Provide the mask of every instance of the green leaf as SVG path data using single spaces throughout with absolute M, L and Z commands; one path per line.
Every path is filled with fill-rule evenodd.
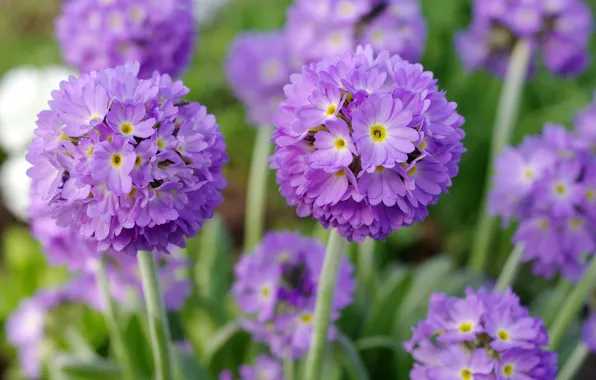
M 111 361 L 100 359 L 84 359 L 78 358 L 70 354 L 59 354 L 55 359 L 55 367 L 60 373 L 64 374 L 67 379 L 90 380 L 112 379 L 115 380 L 121 378 L 121 372 L 117 365 Z
M 222 328 L 216 332 L 214 336 L 210 340 L 207 346 L 204 355 L 205 364 L 209 365 L 214 356 L 219 352 L 232 337 L 240 331 L 240 327 L 237 321 L 231 321 Z
M 342 333 L 338 333 L 337 340 L 341 349 L 341 358 L 345 367 L 346 368 L 351 379 L 356 380 L 369 380 L 370 378 L 363 362 L 353 341 Z
M 180 380 L 196 379 L 199 380 L 211 380 L 212 376 L 208 372 L 195 357 L 182 351 L 179 346 L 173 345 L 171 346 L 175 362 L 175 379 Z

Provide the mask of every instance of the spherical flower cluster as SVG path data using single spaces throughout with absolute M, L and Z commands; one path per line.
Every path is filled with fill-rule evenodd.
M 236 279 L 232 289 L 235 298 L 241 309 L 247 316 L 242 322 L 243 327 L 253 335 L 253 339 L 268 343 L 273 353 L 280 358 L 298 358 L 309 350 L 313 329 L 314 311 L 317 294 L 317 284 L 320 276 L 325 255 L 325 247 L 315 239 L 307 238 L 293 232 L 273 232 L 267 234 L 253 253 L 245 253 L 235 267 Z M 352 302 L 352 293 L 355 287 L 353 276 L 353 267 L 345 257 L 340 262 L 339 273 L 333 300 L 332 322 L 340 317 L 340 311 Z M 334 330 L 332 326 L 329 333 L 329 339 L 334 339 Z
M 156 74 L 150 79 L 137 79 L 138 67 L 137 63 L 83 75 L 61 83 L 60 90 L 53 92 L 49 110 L 40 112 L 35 136 L 27 158 L 33 166 L 28 172 L 33 181 L 33 194 L 48 202 L 51 215 L 61 227 L 71 226 L 76 233 L 95 240 L 99 251 L 115 250 L 133 254 L 140 250 L 167 252 L 170 244 L 184 246 L 184 237 L 196 234 L 206 219 L 213 216 L 214 208 L 222 202 L 221 190 L 227 184 L 222 175 L 222 166 L 227 160 L 224 141 L 214 117 L 207 114 L 206 108 L 197 103 L 188 103 L 180 100 L 189 90 L 180 82 L 172 82 L 169 76 Z
M 226 68 L 228 80 L 237 97 L 243 102 L 247 109 L 251 122 L 257 125 L 270 124 L 271 119 L 277 110 L 278 103 L 283 100 L 283 87 L 287 82 L 291 72 L 288 60 L 287 44 L 283 34 L 279 32 L 262 33 L 250 32 L 239 36 L 232 45 L 228 58 Z
M 594 152 L 584 138 L 566 130 L 563 126 L 547 124 L 541 135 L 528 137 L 517 147 L 507 147 L 496 161 L 496 170 L 493 182 L 494 186 L 489 196 L 489 210 L 492 214 L 501 216 L 505 224 L 512 218 L 519 221 L 519 226 L 513 240 L 524 246 L 523 261 L 533 261 L 533 269 L 536 274 L 551 278 L 559 271 L 570 280 L 578 280 L 583 271 L 584 263 L 583 254 L 593 254 L 596 247 L 596 230 L 594 226 L 596 219 L 596 162 Z
M 520 40 L 526 41 L 531 47 L 534 59 L 540 49 L 544 58 L 545 65 L 552 73 L 560 75 L 579 75 L 589 64 L 588 40 L 592 31 L 592 17 L 588 6 L 581 0 L 516 1 L 506 0 L 474 0 L 473 22 L 468 30 L 460 33 L 456 38 L 456 47 L 465 66 L 470 69 L 476 69 L 484 67 L 498 75 L 503 76 L 507 70 L 508 61 L 514 46 Z
M 541 319 L 531 317 L 527 309 L 521 305 L 518 297 L 509 289 L 502 293 L 487 293 L 484 289 L 477 292 L 468 289 L 465 298 L 449 297 L 441 293 L 435 293 L 431 297 L 427 318 L 419 323 L 413 330 L 413 338 L 403 345 L 416 361 L 410 375 L 412 380 L 478 379 L 495 380 L 518 379 L 554 380 L 557 370 L 556 363 L 557 355 L 542 348 L 548 344 L 548 335 Z
M 266 355 L 261 354 L 257 357 L 253 366 L 244 365 L 240 367 L 238 380 L 284 380 L 283 368 L 280 362 Z M 230 371 L 224 371 L 219 375 L 219 380 L 233 380 L 234 378 Z
M 377 51 L 387 50 L 393 54 L 398 54 L 403 58 L 412 62 L 418 61 L 424 49 L 426 38 L 426 23 L 422 15 L 419 0 L 389 0 L 385 1 L 369 0 L 296 0 L 296 4 L 290 8 L 285 31 L 292 60 L 300 64 L 306 64 L 354 50 L 358 44 L 369 44 Z
M 276 145 L 271 167 L 277 170 L 277 179 L 281 193 L 290 205 L 297 206 L 298 215 L 305 217 L 311 215 L 327 227 L 336 227 L 341 235 L 351 240 L 363 241 L 367 236 L 377 239 L 383 239 L 394 230 L 424 219 L 428 213 L 427 206 L 434 204 L 451 184 L 451 178 L 457 174 L 459 160 L 464 149 L 461 141 L 465 133 L 460 127 L 465 120 L 456 112 L 456 104 L 448 102 L 444 92 L 439 91 L 436 80 L 418 64 L 411 64 L 386 52 L 374 56 L 370 47 L 351 53 L 304 67 L 300 74 L 294 74 L 285 90 L 287 97 L 273 121 L 276 127 L 273 139 Z
M 142 0 L 72 0 L 64 2 L 62 12 L 56 22 L 56 32 L 65 62 L 83 72 L 116 66 L 131 61 L 141 62 L 140 78 L 150 78 L 154 71 L 174 76 L 178 76 L 189 62 L 195 42 L 195 25 L 191 0 L 162 0 L 158 1 Z

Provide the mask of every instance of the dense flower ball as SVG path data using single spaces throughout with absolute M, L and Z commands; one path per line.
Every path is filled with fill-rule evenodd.
M 247 317 L 242 322 L 243 327 L 253 335 L 253 339 L 268 343 L 273 353 L 280 358 L 298 358 L 309 350 L 313 329 L 314 311 L 317 294 L 317 284 L 320 276 L 325 255 L 325 248 L 319 241 L 290 232 L 271 232 L 266 235 L 254 251 L 243 255 L 235 268 L 236 279 L 232 291 L 238 304 Z M 340 262 L 339 273 L 333 300 L 332 322 L 340 317 L 340 311 L 352 302 L 352 293 L 355 287 L 353 276 L 353 267 L 345 257 Z M 330 328 L 329 339 L 334 338 L 334 329 Z
M 284 380 L 283 368 L 280 362 L 266 355 L 261 354 L 257 357 L 253 366 L 244 365 L 240 367 L 238 380 Z M 230 371 L 225 371 L 220 374 L 219 380 L 233 380 L 234 378 Z
M 465 298 L 449 297 L 441 293 L 435 293 L 431 297 L 427 318 L 421 321 L 413 331 L 413 338 L 404 344 L 407 351 L 411 353 L 416 362 L 410 374 L 412 380 L 480 379 L 519 379 L 554 380 L 557 370 L 556 363 L 557 355 L 543 349 L 548 343 L 548 335 L 541 319 L 531 317 L 527 309 L 521 305 L 518 297 L 508 289 L 502 293 L 488 293 L 483 290 L 476 292 L 468 290 Z
M 235 94 L 246 106 L 251 122 L 257 125 L 270 124 L 272 116 L 276 113 L 278 103 L 283 100 L 283 87 L 287 82 L 291 72 L 288 60 L 287 44 L 283 34 L 279 32 L 261 33 L 251 32 L 240 35 L 232 45 L 227 61 L 226 69 L 228 80 Z
M 589 62 L 588 40 L 592 31 L 592 18 L 589 7 L 582 0 L 513 1 L 509 0 L 474 0 L 473 22 L 469 29 L 456 36 L 456 47 L 464 64 L 469 70 L 484 67 L 500 76 L 505 75 L 509 57 L 516 42 L 522 39 L 530 44 L 534 59 L 541 50 L 547 68 L 554 74 L 565 75 L 577 75 L 584 71 Z
M 192 0 L 186 0 L 70 0 L 64 2 L 61 15 L 57 18 L 56 27 L 57 38 L 65 61 L 82 72 L 112 67 L 131 61 L 139 61 L 141 65 L 139 76 L 143 78 L 150 78 L 154 71 L 174 76 L 178 76 L 189 62 L 195 42 L 195 23 L 192 10 Z
M 547 124 L 541 135 L 528 137 L 517 147 L 507 147 L 496 161 L 496 170 L 493 182 L 494 186 L 489 196 L 489 211 L 494 215 L 501 216 L 506 225 L 512 218 L 520 222 L 513 241 L 524 245 L 523 261 L 533 261 L 533 269 L 536 274 L 551 277 L 560 272 L 570 280 L 578 280 L 584 268 L 584 254 L 593 254 L 596 246 L 596 156 L 585 138 L 567 130 L 562 126 Z
M 53 92 L 49 110 L 41 111 L 35 137 L 27 159 L 34 166 L 27 172 L 33 180 L 33 194 L 48 202 L 52 218 L 62 227 L 71 226 L 77 233 L 96 241 L 98 251 L 114 250 L 133 254 L 140 250 L 167 252 L 170 244 L 183 246 L 185 237 L 196 233 L 206 219 L 213 216 L 215 207 L 222 202 L 221 190 L 227 185 L 222 175 L 222 166 L 227 160 L 224 141 L 214 117 L 208 114 L 205 107 L 197 103 L 187 103 L 180 99 L 189 91 L 180 81 L 172 82 L 169 76 L 156 74 L 150 79 L 137 79 L 138 63 L 86 74 L 62 83 L 59 90 Z
M 280 105 L 280 111 L 274 118 L 275 130 L 273 140 L 276 145 L 271 167 L 276 170 L 281 193 L 290 205 L 297 206 L 298 215 L 305 217 L 311 215 L 327 227 L 336 227 L 341 235 L 351 240 L 363 241 L 367 236 L 377 239 L 383 239 L 394 230 L 424 219 L 428 213 L 427 206 L 434 204 L 451 184 L 451 178 L 457 174 L 460 157 L 464 149 L 461 141 L 465 133 L 460 127 L 465 120 L 456 112 L 456 104 L 448 102 L 444 92 L 439 91 L 435 79 L 418 64 L 411 64 L 386 52 L 374 57 L 371 47 L 351 53 L 304 67 L 300 74 L 294 74 L 285 89 L 287 100 Z
M 296 4 L 290 8 L 285 31 L 292 60 L 299 65 L 318 61 L 325 58 L 352 51 L 360 44 L 369 44 L 377 51 L 387 50 L 392 54 L 398 54 L 403 58 L 412 62 L 418 61 L 424 49 L 426 38 L 426 23 L 421 13 L 420 0 L 296 0 Z

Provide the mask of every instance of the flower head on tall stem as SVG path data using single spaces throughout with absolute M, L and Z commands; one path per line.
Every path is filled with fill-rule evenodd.
M 273 138 L 276 145 L 271 167 L 276 170 L 280 191 L 290 205 L 297 206 L 297 214 L 304 217 L 311 215 L 327 227 L 337 228 L 340 234 L 350 240 L 362 241 L 367 237 L 383 239 L 394 230 L 425 219 L 428 210 L 451 185 L 451 178 L 457 174 L 460 157 L 465 150 L 462 143 L 464 133 L 461 126 L 465 120 L 456 112 L 456 104 L 448 101 L 430 72 L 425 72 L 420 64 L 411 64 L 397 56 L 390 56 L 386 51 L 375 56 L 371 46 L 358 48 L 355 54 L 349 53 L 303 67 L 301 73 L 292 75 L 290 84 L 285 87 L 286 97 L 273 121 L 276 127 Z
M 317 286 L 325 256 L 325 247 L 317 241 L 292 232 L 269 232 L 253 252 L 244 254 L 235 268 L 235 280 L 232 290 L 238 304 L 247 317 L 242 320 L 242 326 L 253 335 L 254 340 L 267 342 L 276 356 L 281 359 L 301 357 L 309 349 L 313 331 L 315 301 L 317 297 Z M 339 319 L 340 311 L 352 302 L 352 293 L 354 289 L 353 268 L 345 256 L 340 263 L 337 285 L 333 300 L 332 320 Z M 329 339 L 334 339 L 335 329 L 329 328 Z

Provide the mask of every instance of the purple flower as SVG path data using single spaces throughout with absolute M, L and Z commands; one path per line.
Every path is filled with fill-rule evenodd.
M 146 0 L 101 1 L 96 0 L 72 0 L 64 3 L 61 14 L 56 21 L 56 32 L 65 62 L 83 72 L 87 72 L 120 65 L 130 61 L 140 61 L 140 78 L 150 78 L 154 71 L 174 76 L 178 76 L 189 62 L 195 43 L 195 24 L 192 14 L 192 2 L 188 0 L 166 0 L 158 3 Z
M 418 61 L 424 49 L 426 38 L 426 23 L 421 11 L 419 2 L 415 0 L 392 0 L 381 2 L 373 0 L 302 0 L 297 2 L 290 8 L 285 31 L 290 56 L 297 65 L 306 64 L 352 51 L 358 44 L 369 45 L 377 52 L 386 50 L 412 62 Z
M 282 364 L 278 361 L 266 355 L 262 354 L 256 358 L 253 366 L 243 365 L 239 368 L 239 380 L 284 380 L 283 369 Z M 233 380 L 234 378 L 231 371 L 223 371 L 218 378 L 221 380 Z
M 413 330 L 412 339 L 404 344 L 405 349 L 413 355 L 415 363 L 410 375 L 412 379 L 444 380 L 481 379 L 491 380 L 502 379 L 554 379 L 556 374 L 556 355 L 542 348 L 548 344 L 546 329 L 541 319 L 530 317 L 527 309 L 520 304 L 519 298 L 508 289 L 502 293 L 489 293 L 483 289 L 475 292 L 468 288 L 466 298 L 449 297 L 441 293 L 435 293 L 431 297 L 427 318 L 419 323 Z
M 596 235 L 593 231 L 596 220 L 595 203 L 591 201 L 593 193 L 592 187 L 596 182 L 596 158 L 588 136 L 584 137 L 585 126 L 589 119 L 589 109 L 578 117 L 577 133 L 567 131 L 561 126 L 547 124 L 541 135 L 528 137 L 517 147 L 507 147 L 496 162 L 496 171 L 493 181 L 494 185 L 489 196 L 489 209 L 491 213 L 502 217 L 505 225 L 512 219 L 519 221 L 519 226 L 514 236 L 514 241 L 524 245 L 523 261 L 533 261 L 533 273 L 550 278 L 560 272 L 572 281 L 580 278 L 584 267 L 584 254 L 592 254 L 596 245 Z
M 473 21 L 468 30 L 460 32 L 456 37 L 455 45 L 465 67 L 472 70 L 484 67 L 500 76 L 504 75 L 514 46 L 520 39 L 531 45 L 532 53 L 532 70 L 535 65 L 535 58 L 541 50 L 547 68 L 554 74 L 566 76 L 578 75 L 585 70 L 589 62 L 587 43 L 592 31 L 592 17 L 588 7 L 582 0 L 573 0 L 542 2 L 532 1 L 528 2 L 501 0 L 474 0 Z
M 582 331 L 582 339 L 591 352 L 596 352 L 596 314 L 592 314 L 585 322 Z
M 233 43 L 230 49 L 226 65 L 226 72 L 229 83 L 235 94 L 246 106 L 251 122 L 257 125 L 270 124 L 271 120 L 277 109 L 277 103 L 283 98 L 283 86 L 287 81 L 291 72 L 288 60 L 287 45 L 282 32 L 261 33 L 249 32 L 240 35 Z
M 245 253 L 235 267 L 235 281 L 232 288 L 232 292 L 241 310 L 246 316 L 240 323 L 258 341 L 266 342 L 276 356 L 282 359 L 289 357 L 298 358 L 309 350 L 314 320 L 314 309 L 316 300 L 317 284 L 322 268 L 325 252 L 324 246 L 317 241 L 292 232 L 269 232 L 263 239 L 258 247 L 251 253 Z M 341 262 L 333 304 L 332 321 L 338 320 L 340 311 L 352 302 L 352 295 L 355 285 L 352 266 L 345 257 Z M 329 331 L 329 339 L 334 339 L 334 326 Z
M 59 90 L 53 92 L 49 111 L 41 112 L 35 139 L 26 157 L 33 166 L 28 172 L 33 181 L 32 195 L 48 201 L 49 214 L 57 224 L 94 241 L 98 251 L 115 251 L 133 254 L 140 250 L 168 252 L 170 244 L 183 246 L 185 237 L 194 235 L 222 201 L 221 190 L 227 185 L 222 175 L 222 166 L 227 160 L 224 141 L 214 117 L 197 103 L 188 103 L 180 100 L 188 91 L 181 82 L 172 82 L 169 76 L 156 74 L 150 79 L 137 79 L 139 64 L 128 64 L 114 69 L 106 69 L 62 82 Z
M 311 215 L 328 228 L 337 228 L 340 234 L 350 240 L 362 241 L 368 236 L 377 239 L 383 239 L 394 230 L 424 219 L 428 213 L 427 207 L 437 202 L 439 197 L 451 184 L 451 178 L 457 174 L 459 160 L 465 150 L 461 141 L 464 136 L 461 126 L 465 120 L 456 112 L 456 105 L 447 101 L 430 72 L 424 72 L 420 64 L 411 64 L 396 56 L 391 57 L 386 51 L 374 56 L 372 47 L 358 48 L 355 54 L 347 54 L 303 67 L 301 73 L 290 76 L 291 83 L 285 87 L 286 98 L 273 120 L 276 127 L 273 138 L 276 145 L 271 167 L 275 169 L 281 194 L 285 197 L 289 205 L 296 206 L 298 215 L 304 217 Z

